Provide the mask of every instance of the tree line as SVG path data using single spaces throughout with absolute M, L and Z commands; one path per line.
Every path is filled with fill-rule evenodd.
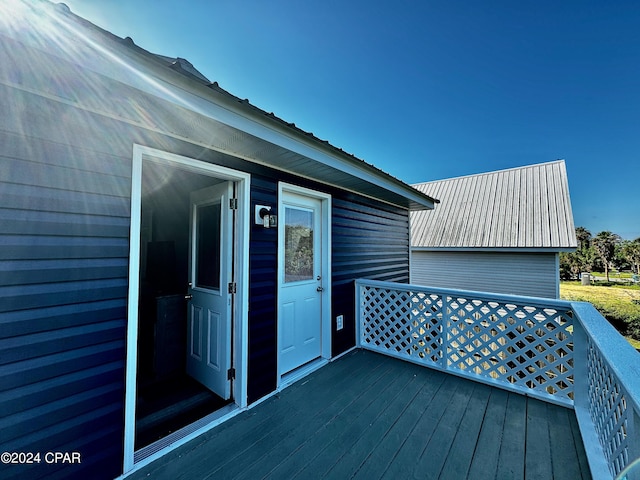
M 578 246 L 575 252 L 561 252 L 560 257 L 560 275 L 562 279 L 577 278 L 581 272 L 604 271 L 608 282 L 611 269 L 621 271 L 630 271 L 636 274 L 640 274 L 640 238 L 633 240 L 624 240 L 618 235 L 609 231 L 603 231 L 594 236 L 585 227 L 576 227 Z

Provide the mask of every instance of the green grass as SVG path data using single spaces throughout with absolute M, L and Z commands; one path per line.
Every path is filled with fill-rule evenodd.
M 640 349 L 640 341 L 636 340 L 631 337 L 625 337 L 634 348 L 639 349 Z
M 618 272 L 614 273 L 609 271 L 609 275 L 610 279 L 626 279 L 631 280 L 633 274 L 630 272 Z M 591 272 L 591 275 L 599 277 L 607 278 L 604 272 Z
M 590 302 L 604 317 L 608 319 L 621 334 L 634 339 L 640 341 L 640 288 L 626 286 L 603 286 L 597 285 L 584 286 L 577 282 L 561 282 L 560 293 L 561 298 L 569 300 Z

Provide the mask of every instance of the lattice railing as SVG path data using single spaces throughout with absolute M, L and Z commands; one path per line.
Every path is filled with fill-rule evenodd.
M 430 289 L 425 292 L 414 287 L 395 285 L 391 288 L 378 285 L 360 285 L 360 342 L 362 346 L 419 363 L 473 377 L 481 377 L 493 383 L 503 383 L 514 389 L 556 399 L 560 403 L 570 404 L 573 397 L 573 372 L 572 313 L 570 308 L 549 307 L 529 302 L 501 299 L 495 296 L 489 299 L 479 298 L 477 294 Z
M 589 411 L 605 455 L 607 463 L 614 474 L 619 474 L 629 462 L 629 446 L 627 440 L 630 421 L 625 392 L 598 349 L 589 338 L 587 347 L 588 355 L 588 379 Z
M 579 356 L 585 359 L 586 368 L 581 376 L 587 377 L 583 385 L 579 385 L 579 394 L 575 400 L 577 417 L 582 429 L 586 425 L 585 432 L 589 432 L 589 427 L 593 427 L 593 442 L 601 447 L 605 465 L 610 473 L 618 478 L 627 480 L 640 479 L 640 463 L 633 460 L 640 458 L 640 433 L 638 429 L 640 422 L 640 354 L 634 351 L 629 345 L 599 313 L 588 303 L 572 303 L 580 328 L 576 331 L 583 353 Z
M 365 280 L 357 280 L 356 285 L 358 333 L 359 346 L 461 376 L 575 408 L 593 478 L 603 478 L 640 479 L 640 464 L 631 463 L 640 456 L 640 356 L 590 304 L 549 299 L 532 298 L 453 290 Z

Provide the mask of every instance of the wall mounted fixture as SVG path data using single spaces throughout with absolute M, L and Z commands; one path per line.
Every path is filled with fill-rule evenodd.
M 277 226 L 277 216 L 270 213 L 272 208 L 271 206 L 261 205 L 255 205 L 255 216 L 254 220 L 256 225 L 261 225 L 265 228 L 272 228 Z

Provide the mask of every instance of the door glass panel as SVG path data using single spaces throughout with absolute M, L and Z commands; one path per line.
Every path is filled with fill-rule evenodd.
M 196 253 L 195 266 L 196 270 L 195 283 L 197 287 L 220 290 L 220 267 L 221 223 L 221 208 L 220 204 L 213 204 L 211 205 L 201 205 L 197 206 L 196 219 Z
M 285 242 L 284 262 L 285 282 L 292 282 L 313 279 L 314 252 L 313 239 L 314 212 L 312 210 L 290 207 L 285 207 L 285 224 L 284 228 Z

